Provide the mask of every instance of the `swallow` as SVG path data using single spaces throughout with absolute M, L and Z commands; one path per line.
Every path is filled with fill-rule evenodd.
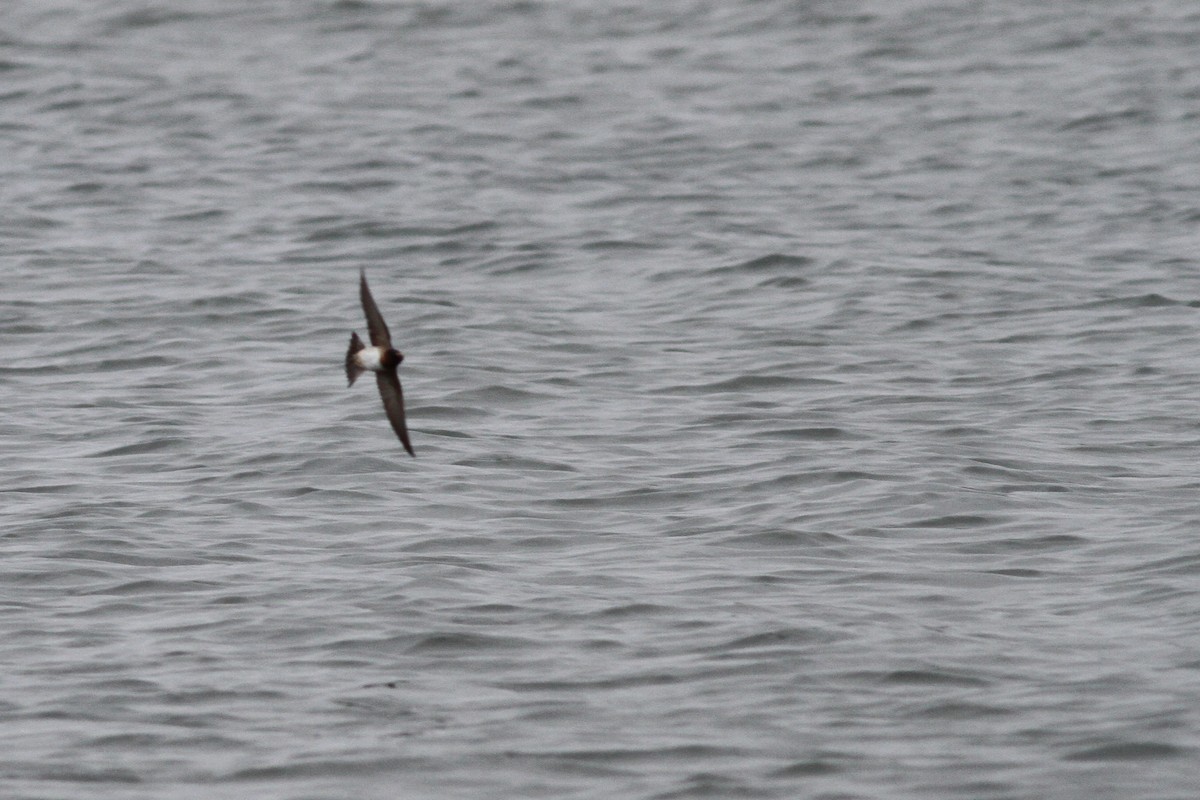
M 415 453 L 408 437 L 402 391 L 398 375 L 398 368 L 404 357 L 399 351 L 393 348 L 387 326 L 370 292 L 364 271 L 360 271 L 360 298 L 365 313 L 371 346 L 365 346 L 356 333 L 352 332 L 345 363 L 349 387 L 365 370 L 374 372 L 388 420 L 406 451 L 415 458 Z

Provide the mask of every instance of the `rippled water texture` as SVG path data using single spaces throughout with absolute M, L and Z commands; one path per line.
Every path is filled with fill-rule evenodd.
M 1200 234 L 1200 12 L 1192 2 L 575 2 L 20 2 L 0 11 L 0 666 L 0 795 L 21 800 L 428 798 L 1090 798 L 1186 800 L 1200 783 L 1200 425 Z M 347 389 L 341 364 L 350 330 L 366 331 L 355 284 L 363 267 L 399 347 L 416 460 L 392 436 L 371 380 Z

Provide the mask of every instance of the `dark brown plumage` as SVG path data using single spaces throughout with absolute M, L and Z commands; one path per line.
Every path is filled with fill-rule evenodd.
M 407 452 L 415 458 L 415 453 L 408 436 L 402 390 L 398 376 L 398 368 L 404 356 L 392 346 L 388 328 L 370 292 L 363 270 L 360 274 L 360 297 L 366 318 L 372 348 L 366 348 L 356 333 L 352 333 L 345 363 L 348 383 L 351 386 L 362 372 L 369 369 L 376 373 L 377 384 L 389 422 Z

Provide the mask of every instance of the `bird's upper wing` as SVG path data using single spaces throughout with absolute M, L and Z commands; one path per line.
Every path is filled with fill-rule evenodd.
M 390 335 L 385 322 L 369 290 L 365 276 L 364 270 L 360 274 L 360 295 L 367 322 L 371 344 L 377 347 L 390 348 L 391 344 Z
M 410 442 L 406 426 L 406 419 L 402 391 L 396 369 L 392 369 L 376 372 L 377 384 L 380 392 L 388 419 L 404 447 L 409 454 L 415 457 L 415 453 Z

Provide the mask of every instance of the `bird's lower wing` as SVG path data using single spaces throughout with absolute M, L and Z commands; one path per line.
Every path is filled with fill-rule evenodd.
M 395 369 L 376 373 L 376 379 L 388 420 L 408 453 L 415 457 L 415 453 L 410 442 L 406 425 L 406 419 L 401 386 Z

